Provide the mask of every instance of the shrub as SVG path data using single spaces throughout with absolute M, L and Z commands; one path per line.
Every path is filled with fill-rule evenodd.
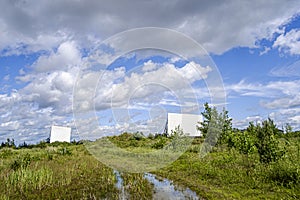
M 4 150 L 3 148 L 0 152 L 0 158 L 4 158 L 2 159 L 9 158 L 7 157 L 13 156 L 14 152 L 10 149 L 6 148 Z
M 148 138 L 152 140 L 156 137 L 151 133 L 149 133 Z
M 70 149 L 66 147 L 61 147 L 63 148 L 59 148 L 57 152 L 59 153 L 57 154 L 64 155 L 71 155 L 72 153 Z
M 279 147 L 279 142 L 277 138 L 275 136 L 277 130 L 276 126 L 273 121 L 269 118 L 269 119 L 264 121 L 261 126 L 257 125 L 256 129 L 257 135 L 256 146 L 259 154 L 260 162 L 268 164 L 268 163 L 273 162 L 278 160 L 284 155 L 284 151 Z
M 26 169 L 30 164 L 32 159 L 30 155 L 28 153 L 26 154 L 22 157 L 18 157 L 17 159 L 13 161 L 10 167 L 12 170 L 16 171 L 20 169 Z
M 247 155 L 256 151 L 255 140 L 255 135 L 252 134 L 247 131 L 242 131 L 244 132 L 237 132 L 236 135 L 237 133 L 235 144 L 236 149 L 241 153 Z
M 228 111 L 223 108 L 222 112 L 218 112 L 217 108 L 215 107 L 210 107 L 208 103 L 204 103 L 204 111 L 200 113 L 203 117 L 203 121 L 202 122 L 198 122 L 199 124 L 197 127 L 198 130 L 201 131 L 203 137 L 206 138 L 206 142 L 213 146 L 216 144 L 224 144 L 228 142 L 226 140 L 228 136 L 232 131 L 232 120 L 228 115 Z
M 187 148 L 191 143 L 192 139 L 185 135 L 182 128 L 179 127 L 181 126 L 178 126 L 174 128 L 176 129 L 171 131 L 171 136 L 170 138 L 172 139 L 168 147 L 169 148 L 176 151 L 178 150 L 182 151 L 183 150 L 187 150 Z
M 145 138 L 144 134 L 141 132 L 137 132 L 132 135 L 135 140 L 141 140 Z
M 158 141 L 151 146 L 152 148 L 157 149 L 162 149 L 166 143 L 166 140 L 162 137 L 160 137 Z
M 300 184 L 300 168 L 297 164 L 293 164 L 286 162 L 279 162 L 277 163 L 272 165 L 267 175 L 268 180 L 270 180 L 274 182 L 279 185 L 290 188 L 296 186 Z
M 46 148 L 48 143 L 45 141 L 40 141 L 39 143 L 35 145 L 35 147 L 43 149 Z

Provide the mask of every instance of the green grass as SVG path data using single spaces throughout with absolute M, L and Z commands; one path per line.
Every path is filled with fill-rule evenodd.
M 200 196 L 209 199 L 279 199 L 300 199 L 300 158 L 294 147 L 299 144 L 299 139 L 298 142 L 294 141 L 287 150 L 285 157 L 277 162 L 266 165 L 260 163 L 258 155 L 254 154 L 247 156 L 239 153 L 233 149 L 219 148 L 205 157 L 201 159 L 192 146 L 189 151 L 182 155 L 178 160 L 164 168 L 154 173 L 172 180 L 178 184 L 186 186 L 195 191 Z
M 81 199 L 102 198 L 108 198 L 115 199 L 118 195 L 118 191 L 115 185 L 116 182 L 113 170 L 105 166 L 93 158 L 86 150 L 82 144 L 77 146 L 61 147 L 54 147 L 50 146 L 43 149 L 38 148 L 28 149 L 11 149 L 12 156 L 7 156 L 1 163 L 0 167 L 1 171 L 0 180 L 0 195 L 1 199 Z M 30 155 L 29 162 L 25 166 L 23 162 L 28 155 Z M 6 150 L 1 148 L 0 154 L 6 154 Z M 68 151 L 61 149 L 68 148 Z
M 131 173 L 122 173 L 121 176 L 123 180 L 123 182 L 127 191 L 127 192 L 131 198 L 130 199 L 142 200 L 143 199 L 152 199 L 153 195 L 153 185 L 148 182 L 143 176 L 143 174 Z
M 196 192 L 198 196 L 207 199 L 300 199 L 300 137 L 288 138 L 289 144 L 286 148 L 285 156 L 276 162 L 265 164 L 260 163 L 257 151 L 245 156 L 234 149 L 229 149 L 225 146 L 216 148 L 203 158 L 198 157 L 203 139 L 195 138 L 188 150 L 172 163 L 168 164 L 163 160 L 168 156 L 178 156 L 178 150 L 170 148 L 165 155 L 153 153 L 161 150 L 160 144 L 172 146 L 172 140 L 163 137 L 143 138 L 129 134 L 108 138 L 124 151 L 119 152 L 109 146 L 101 146 L 101 141 L 87 143 L 87 147 L 92 149 L 96 155 L 98 154 L 117 168 L 124 169 L 133 166 L 139 156 L 141 163 L 135 167 L 145 167 L 151 160 L 165 166 L 158 170 L 156 169 L 150 172 L 173 181 L 176 185 L 187 187 Z M 118 199 L 120 192 L 116 185 L 117 181 L 114 170 L 99 162 L 95 157 L 91 155 L 83 144 L 54 143 L 18 149 L 5 147 L 0 149 L 0 200 L 5 199 Z M 120 172 L 125 189 L 130 199 L 151 199 L 153 194 L 153 186 L 139 173 L 132 173 Z M 285 146 L 286 139 L 280 139 L 280 145 Z M 115 156 L 113 160 L 111 156 Z

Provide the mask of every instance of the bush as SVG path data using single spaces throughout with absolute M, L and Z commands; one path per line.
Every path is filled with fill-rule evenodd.
M 151 132 L 148 136 L 149 139 L 153 140 L 155 137 Z
M 257 125 L 256 129 L 257 135 L 256 146 L 259 154 L 260 162 L 268 164 L 268 163 L 277 161 L 278 160 L 284 155 L 284 151 L 279 147 L 279 142 L 275 135 L 278 129 L 277 130 L 276 126 L 273 121 L 269 118 L 269 119 L 264 121 L 261 126 Z
M 270 180 L 274 182 L 278 185 L 282 185 L 282 186 L 290 188 L 294 187 L 298 187 L 300 186 L 296 186 L 300 184 L 300 168 L 297 164 L 293 164 L 286 162 L 279 162 L 277 163 L 272 165 L 270 170 L 268 174 L 267 175 L 268 180 Z
M 63 147 L 58 149 L 58 154 L 63 155 L 71 155 L 72 153 L 70 149 L 66 147 Z
M 247 155 L 256 151 L 255 140 L 255 135 L 252 134 L 247 131 L 242 131 L 244 132 L 237 132 L 237 135 L 235 143 L 236 148 L 240 153 L 245 154 Z
M 151 146 L 151 148 L 158 149 L 162 149 L 166 143 L 166 140 L 162 137 L 160 138 L 159 139 L 159 140 Z
M 40 141 L 39 143 L 35 145 L 35 147 L 43 149 L 46 148 L 48 143 L 45 141 Z
M 26 154 L 22 157 L 18 157 L 17 159 L 13 161 L 10 168 L 15 171 L 19 170 L 20 169 L 26 169 L 30 164 L 32 159 L 30 155 L 28 153 Z
M 6 149 L 2 149 L 0 152 L 0 158 L 3 158 L 4 159 L 14 155 L 14 153 L 11 149 L 5 148 Z
M 143 133 L 141 132 L 137 132 L 132 135 L 133 137 L 132 138 L 136 140 L 141 140 L 145 139 L 145 137 Z

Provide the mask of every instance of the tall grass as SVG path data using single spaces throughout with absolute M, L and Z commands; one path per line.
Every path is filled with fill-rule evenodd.
M 143 177 L 143 174 L 126 173 L 122 173 L 121 176 L 123 180 L 123 187 L 124 187 L 127 194 L 129 194 L 129 198 L 132 199 L 142 200 L 143 199 L 152 199 L 153 195 L 153 190 L 154 186 Z
M 0 200 L 9 200 L 9 197 L 5 194 L 0 194 Z
M 16 170 L 18 171 L 13 171 L 8 175 L 6 183 L 6 187 L 9 188 L 13 188 L 18 190 L 22 192 L 22 193 L 35 190 L 41 190 L 47 186 L 52 184 L 53 176 L 53 171 L 47 167 L 43 167 L 39 169 L 35 168 L 36 169 L 23 168 Z
M 217 147 L 203 158 L 199 156 L 202 140 L 198 138 L 192 142 L 192 146 L 173 163 L 153 173 L 172 180 L 176 185 L 188 187 L 196 192 L 198 196 L 208 199 L 300 199 L 300 138 L 290 138 L 290 144 L 286 148 L 286 152 L 280 160 L 272 162 L 267 165 L 260 162 L 258 153 L 254 152 L 246 155 L 235 148 Z M 84 145 L 60 144 L 47 144 L 42 148 L 33 147 L 29 149 L 24 148 L 20 149 L 4 148 L 0 149 L 0 199 L 101 199 L 118 199 L 120 192 L 116 186 L 117 181 L 113 170 L 99 162 L 88 152 Z M 138 155 L 156 151 L 155 145 L 165 140 L 163 146 L 168 145 L 173 146 L 170 138 L 164 137 L 142 138 L 134 137 L 129 134 L 125 134 L 120 137 L 112 137 L 113 142 L 117 142 L 121 147 Z M 151 199 L 153 194 L 153 186 L 143 178 L 142 174 L 121 173 L 124 188 L 131 199 Z M 106 153 L 114 150 L 98 145 L 96 151 Z M 129 159 L 124 159 L 120 153 L 118 162 L 125 166 Z M 152 162 L 160 162 L 165 160 L 165 155 L 160 155 Z

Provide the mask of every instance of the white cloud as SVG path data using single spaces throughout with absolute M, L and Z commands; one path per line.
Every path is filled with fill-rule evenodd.
M 211 70 L 210 66 L 203 67 L 193 62 L 191 62 L 180 68 L 176 68 L 175 65 L 167 63 L 160 64 L 156 63 L 151 63 L 151 68 L 156 70 L 149 71 L 145 71 L 142 73 L 133 72 L 124 77 L 122 82 L 119 82 L 114 84 L 108 83 L 101 85 L 105 89 L 99 88 L 96 97 L 97 107 L 102 108 L 106 105 L 109 106 L 127 106 L 130 99 L 140 99 L 149 103 L 156 102 L 160 102 L 157 98 L 165 92 L 169 91 L 173 92 L 182 98 L 185 93 L 183 92 L 186 90 L 190 91 L 192 87 L 191 84 L 199 80 L 205 79 L 207 75 Z M 142 68 L 142 70 L 149 66 L 149 62 L 146 62 Z M 115 79 L 121 76 L 114 75 Z M 125 76 L 122 72 L 121 77 Z M 105 87 L 104 85 L 108 85 L 110 87 Z M 106 78 L 111 76 L 105 75 Z M 179 95 L 179 90 L 181 92 Z
M 255 97 L 261 98 L 261 100 L 258 99 L 261 109 L 266 109 L 270 111 L 269 117 L 275 120 L 275 122 L 280 129 L 285 123 L 290 123 L 296 129 L 300 129 L 297 116 L 300 115 L 300 90 L 299 83 L 300 85 L 300 80 L 291 80 L 289 81 L 277 81 L 269 82 L 264 84 L 258 83 L 246 83 L 243 81 L 233 85 L 227 85 L 226 87 L 229 94 L 229 102 L 232 97 L 246 96 Z M 247 118 L 243 120 L 234 120 L 235 126 L 240 127 L 245 127 L 252 119 Z M 263 116 L 266 118 L 267 116 Z
M 198 80 L 205 79 L 207 78 L 208 73 L 212 71 L 212 68 L 209 66 L 204 67 L 199 64 L 196 63 L 192 61 L 188 63 L 183 67 L 178 69 L 178 72 L 186 79 L 190 81 L 190 83 L 192 83 Z
M 162 2 L 157 0 L 151 1 L 138 1 L 134 2 L 125 0 L 123 1 L 91 1 L 87 4 L 86 2 L 80 1 L 71 2 L 67 1 L 44 1 L 34 2 L 28 1 L 24 2 L 6 1 L 0 3 L 0 28 L 1 34 L 0 49 L 6 49 L 10 51 L 21 52 L 25 52 L 44 50 L 48 50 L 67 40 L 75 40 L 82 46 L 88 46 L 94 42 L 93 38 L 99 38 L 102 40 L 118 32 L 132 28 L 149 26 L 154 27 L 164 27 L 174 29 L 184 33 L 194 38 L 199 42 L 210 52 L 217 53 L 221 53 L 231 48 L 238 46 L 256 47 L 256 41 L 265 38 L 271 38 L 275 32 L 281 33 L 280 25 L 288 22 L 299 10 L 299 1 L 293 0 L 288 3 L 281 1 L 276 1 L 271 3 L 258 0 L 249 2 L 243 1 L 187 1 L 183 0 L 175 1 L 169 0 Z
M 200 66 L 194 62 L 190 62 L 181 68 L 176 68 L 174 64 L 179 58 L 172 58 L 169 63 L 160 64 L 149 61 L 142 66 L 142 70 L 127 72 L 123 66 L 113 70 L 103 69 L 96 71 L 87 68 L 94 64 L 90 63 L 93 59 L 98 64 L 104 64 L 112 61 L 113 55 L 100 51 L 96 58 L 89 57 L 83 58 L 86 52 L 93 51 L 93 47 L 98 46 L 102 40 L 116 33 L 132 28 L 149 26 L 156 27 L 170 28 L 186 34 L 196 40 L 212 53 L 222 53 L 231 48 L 240 46 L 251 47 L 256 47 L 256 42 L 264 38 L 271 39 L 275 33 L 281 34 L 273 45 L 292 54 L 297 54 L 298 46 L 299 30 L 291 31 L 285 34 L 282 25 L 290 21 L 292 17 L 299 11 L 299 1 L 291 1 L 287 3 L 280 1 L 272 3 L 260 1 L 248 2 L 231 0 L 226 2 L 209 1 L 205 2 L 195 1 L 143 1 L 131 2 L 126 1 L 92 1 L 88 3 L 81 1 L 41 1 L 37 2 L 25 1 L 0 1 L 0 30 L 1 34 L 0 47 L 1 56 L 8 55 L 29 54 L 33 52 L 40 52 L 41 56 L 28 68 L 20 69 L 18 77 L 7 77 L 3 80 L 14 79 L 26 87 L 0 95 L 0 132 L 5 130 L 9 132 L 0 139 L 16 135 L 24 139 L 31 137 L 33 140 L 47 137 L 48 129 L 53 122 L 59 125 L 71 124 L 73 83 L 81 84 L 76 90 L 77 106 L 86 111 L 96 107 L 97 111 L 112 107 L 118 107 L 127 106 L 131 98 L 136 105 L 147 106 L 138 104 L 140 98 L 145 104 L 152 105 L 156 102 L 173 105 L 177 105 L 179 101 L 165 101 L 169 90 L 181 95 L 186 107 L 194 108 L 195 103 L 191 100 L 195 93 L 189 86 L 196 81 L 205 79 L 212 69 L 208 66 Z M 228 90 L 231 95 L 257 96 L 271 99 L 265 105 L 270 108 L 276 108 L 285 103 L 287 109 L 297 105 L 299 98 L 299 81 L 288 81 L 263 84 L 248 84 L 244 82 L 228 86 Z M 209 95 L 208 91 L 196 88 L 196 97 Z M 177 48 L 184 48 L 184 44 L 173 40 L 171 44 Z M 77 78 L 77 74 L 80 68 L 86 71 Z M 147 40 L 147 34 L 135 39 Z M 124 126 L 119 125 L 116 129 L 123 130 Z M 107 126 L 105 130 L 111 131 L 112 127 Z M 298 120 L 291 115 L 289 119 Z M 9 130 L 18 130 L 14 134 Z M 139 128 L 146 129 L 147 125 Z M 294 112 L 294 116 L 300 115 Z
M 243 96 L 253 96 L 257 97 L 274 98 L 280 98 L 286 95 L 292 97 L 298 94 L 299 92 L 299 88 L 300 80 L 282 81 L 274 81 L 263 84 L 259 83 L 247 83 L 243 80 L 239 82 L 240 83 L 225 86 L 227 91 L 228 95 L 232 95 L 237 94 Z
M 298 124 L 298 128 L 299 127 L 300 121 L 300 115 L 298 115 L 296 116 L 290 117 L 290 118 L 294 123 Z
M 75 42 L 71 41 L 67 41 L 59 45 L 57 51 L 52 53 L 48 56 L 49 55 L 40 56 L 33 66 L 36 71 L 41 72 L 50 72 L 54 70 L 65 70 L 69 68 L 71 66 L 78 65 L 81 61 L 81 55 L 77 47 L 76 46 Z
M 175 106 L 181 108 L 184 112 L 192 108 L 194 111 L 197 107 L 196 94 L 189 94 L 193 93 L 191 85 L 194 81 L 202 80 L 207 77 L 207 73 L 211 71 L 210 67 L 203 67 L 198 64 L 191 62 L 178 69 L 175 65 L 168 63 L 158 63 L 151 61 L 147 61 L 136 69 L 126 71 L 124 67 L 116 68 L 113 70 L 108 70 L 94 71 L 86 69 L 86 71 L 78 77 L 77 84 L 77 88 L 75 88 L 75 98 L 74 102 L 75 114 L 80 127 L 84 127 L 86 123 L 92 123 L 93 118 L 87 117 L 86 113 L 95 109 L 101 122 L 102 118 L 112 114 L 106 109 L 112 109 L 114 121 L 114 131 L 110 125 L 106 130 L 101 130 L 101 133 L 97 133 L 97 130 L 87 130 L 80 128 L 79 132 L 86 133 L 86 132 L 98 134 L 107 133 L 126 131 L 134 131 L 138 130 L 147 133 L 151 131 L 157 132 L 161 126 L 163 117 L 164 119 L 165 106 Z M 149 121 L 141 114 L 136 114 L 142 117 L 142 119 L 128 112 L 137 109 L 144 112 L 148 112 L 151 116 L 158 113 L 161 114 L 159 120 L 155 117 Z M 174 97 L 172 101 L 168 100 L 171 92 Z M 161 112 L 154 111 L 157 107 Z M 102 128 L 108 125 L 104 124 Z
M 74 75 L 68 72 L 61 71 L 57 71 L 49 74 L 44 73 L 33 76 L 34 77 L 32 81 L 18 92 L 22 95 L 22 100 L 28 102 L 36 102 L 39 108 L 43 108 L 52 107 L 56 113 L 71 113 L 71 102 L 74 80 L 75 80 Z
M 14 138 L 18 144 L 24 141 L 34 143 L 47 138 L 49 135 L 50 125 L 55 122 L 61 125 L 65 125 L 67 123 L 65 121 L 68 117 L 65 113 L 63 117 L 53 113 L 53 109 L 49 107 L 47 108 L 39 108 L 34 101 L 28 102 L 24 100 L 25 96 L 21 95 L 19 91 L 14 91 L 10 94 L 0 95 L 0 132 L 3 134 L 0 134 L 0 141 L 4 141 L 8 138 Z
M 279 50 L 292 55 L 299 55 L 300 53 L 300 29 L 292 29 L 292 30 L 277 37 L 273 45 L 274 48 L 279 48 Z
M 18 121 L 8 121 L 10 122 L 5 122 L 0 124 L 0 127 L 2 131 L 15 131 L 19 129 L 20 125 Z
M 149 71 L 153 71 L 153 70 L 157 69 L 157 65 L 156 64 L 151 61 L 153 60 L 151 60 L 147 61 L 147 62 L 143 64 L 143 66 L 142 70 L 145 72 Z
M 277 127 L 281 128 L 285 126 L 284 125 L 288 123 L 289 124 L 295 129 L 293 130 L 299 130 L 300 128 L 300 122 L 299 118 L 300 114 L 300 107 L 296 107 L 292 108 L 284 108 L 278 109 L 270 113 L 269 116 L 273 119 L 274 119 L 277 125 Z
M 300 95 L 292 95 L 294 96 L 290 96 L 282 98 L 278 98 L 273 100 L 269 102 L 262 101 L 261 104 L 262 106 L 267 108 L 270 109 L 287 108 L 296 107 L 300 106 Z
M 233 127 L 241 129 L 244 129 L 248 127 L 250 122 L 259 123 L 260 123 L 264 120 L 263 119 L 261 116 L 257 115 L 253 116 L 249 116 L 244 119 L 238 119 L 240 120 L 234 119 L 232 120 L 233 126 Z

